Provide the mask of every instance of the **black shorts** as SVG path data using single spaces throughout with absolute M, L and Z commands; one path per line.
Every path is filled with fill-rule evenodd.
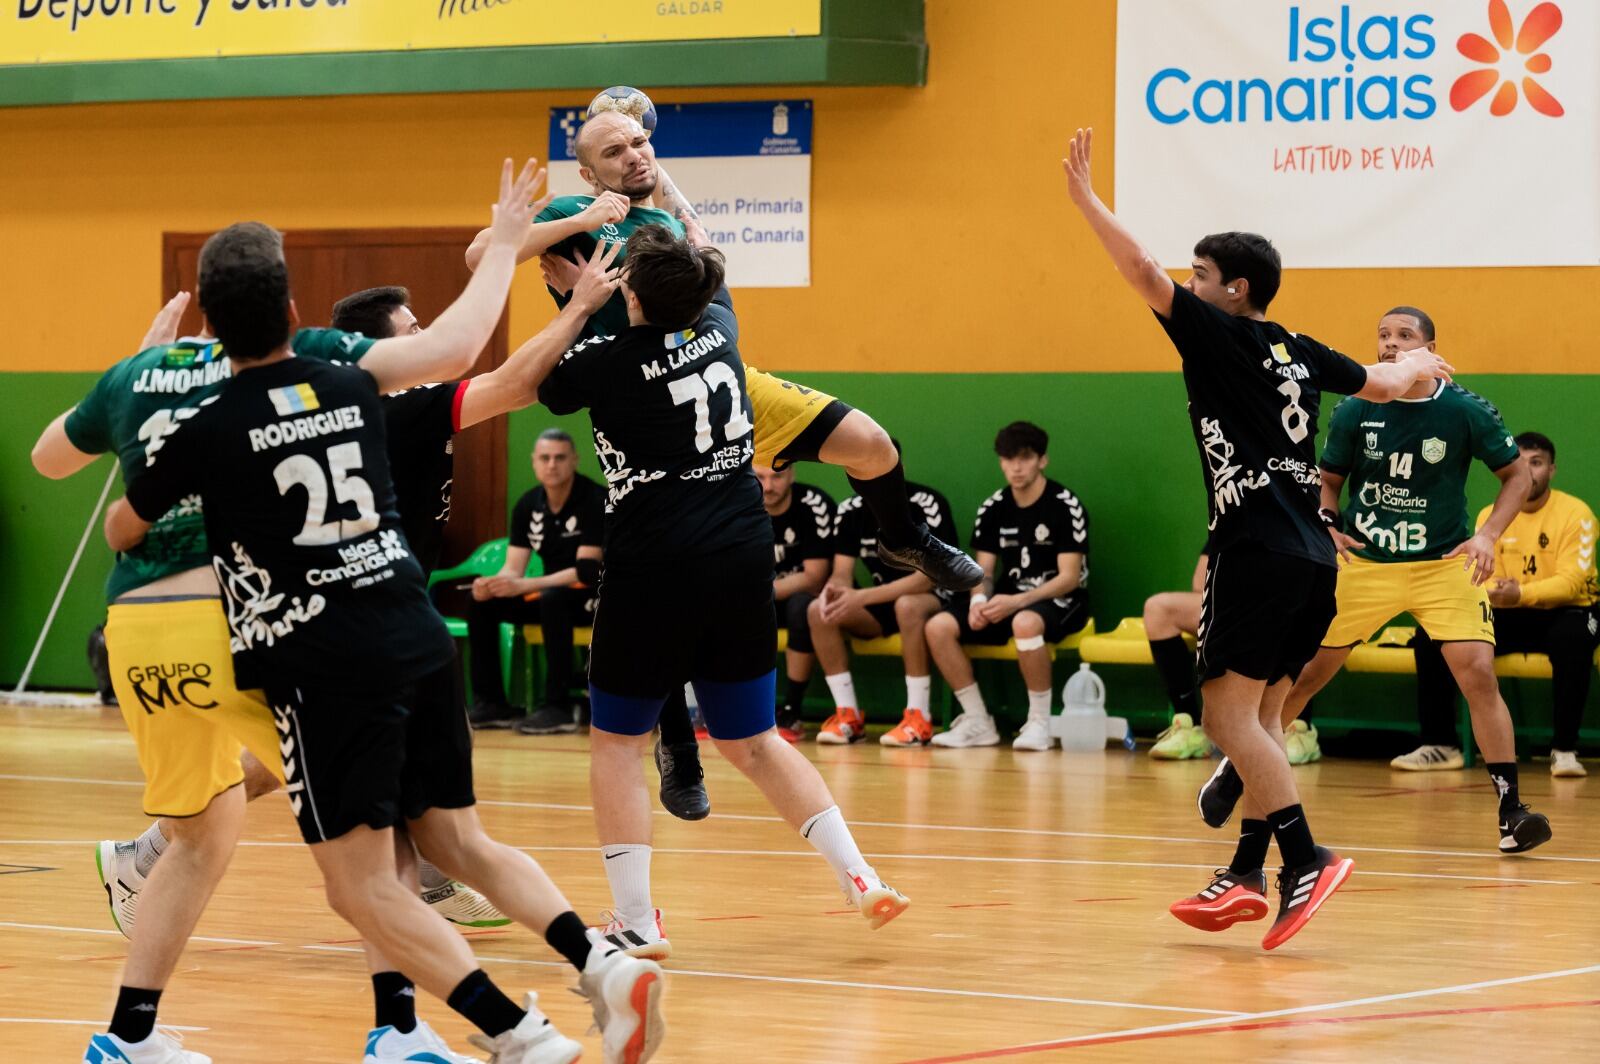
M 407 709 L 405 759 L 401 777 L 401 812 L 406 819 L 416 819 L 433 808 L 450 809 L 466 808 L 475 805 L 472 769 L 472 738 L 467 716 L 458 656 L 452 662 L 417 681 L 405 702 Z
M 655 724 L 643 703 L 654 702 L 656 711 L 668 693 L 688 682 L 738 686 L 763 680 L 770 689 L 776 658 L 777 628 L 772 587 L 772 547 L 766 542 L 680 563 L 674 571 L 621 576 L 608 569 L 601 584 L 592 638 L 589 674 L 594 725 L 619 734 L 639 734 Z M 707 724 L 718 738 L 743 738 L 732 733 L 755 725 L 745 720 L 720 732 L 708 713 Z M 602 706 L 619 701 L 642 703 L 625 709 L 625 719 L 610 720 Z M 769 696 L 764 709 L 769 719 L 775 706 Z
M 267 687 L 265 692 L 279 731 L 287 797 L 305 842 L 309 844 L 331 841 L 362 825 L 381 830 L 400 822 L 402 805 L 401 781 L 406 757 L 408 712 L 399 697 L 369 698 L 289 687 Z
M 891 601 L 886 603 L 874 603 L 865 607 L 866 612 L 876 620 L 881 629 L 881 636 L 885 637 L 897 634 L 900 631 L 895 609 L 895 603 Z
M 1040 616 L 1044 623 L 1044 639 L 1047 644 L 1053 644 L 1084 627 L 1089 619 L 1087 596 L 1074 591 L 1066 597 L 1064 606 L 1060 600 L 1046 600 L 1032 604 L 1017 612 L 1032 612 Z M 969 625 L 970 598 L 962 595 L 957 601 L 946 607 L 945 611 L 955 616 L 960 626 L 960 641 L 964 644 L 992 646 L 1003 645 L 1013 638 L 1011 618 L 975 631 Z
M 1225 548 L 1211 555 L 1203 594 L 1198 661 L 1201 680 L 1216 678 L 1229 671 L 1271 684 L 1285 677 L 1294 679 L 1317 652 L 1336 613 L 1336 568 L 1245 542 Z
M 782 471 L 797 462 L 804 461 L 814 462 L 819 461 L 820 448 L 840 423 L 854 408 L 842 400 L 834 399 L 788 444 L 779 451 L 774 460 L 772 469 Z

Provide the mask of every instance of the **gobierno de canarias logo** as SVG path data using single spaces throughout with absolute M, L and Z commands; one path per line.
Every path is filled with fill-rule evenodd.
M 1166 126 L 1194 121 L 1203 124 L 1419 121 L 1433 119 L 1445 101 L 1456 112 L 1466 111 L 1493 90 L 1489 113 L 1499 118 L 1512 113 L 1521 97 L 1540 115 L 1559 118 L 1566 112 L 1558 99 L 1533 76 L 1550 73 L 1555 60 L 1542 48 L 1562 28 L 1562 9 L 1549 0 L 1533 5 L 1517 28 L 1508 0 L 1488 0 L 1489 37 L 1473 31 L 1459 34 L 1455 52 L 1479 66 L 1462 74 L 1456 64 L 1440 69 L 1452 56 L 1441 45 L 1459 12 L 1453 0 L 1447 9 L 1438 6 L 1361 17 L 1347 4 L 1292 3 L 1283 10 L 1283 58 L 1291 69 L 1288 77 L 1208 76 L 1208 72 L 1174 64 L 1154 72 L 1146 82 L 1144 100 L 1149 117 Z M 1450 20 L 1435 16 L 1448 9 Z
M 1529 12 L 1515 34 L 1512 15 L 1505 0 L 1490 0 L 1488 7 L 1489 21 L 1494 43 L 1477 33 L 1465 33 L 1458 39 L 1457 49 L 1465 58 L 1487 65 L 1458 77 L 1450 91 L 1450 104 L 1457 112 L 1467 110 L 1499 85 L 1489 106 L 1492 116 L 1506 116 L 1514 110 L 1518 101 L 1517 82 L 1512 75 L 1503 77 L 1502 66 L 1517 66 L 1520 59 L 1522 93 L 1535 111 L 1549 117 L 1560 117 L 1565 113 L 1562 104 L 1532 76 L 1550 72 L 1553 66 L 1551 55 L 1539 50 L 1562 26 L 1562 12 L 1555 3 L 1540 3 Z

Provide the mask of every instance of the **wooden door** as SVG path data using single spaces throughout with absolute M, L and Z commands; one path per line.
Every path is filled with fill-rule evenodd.
M 293 296 L 304 326 L 328 325 L 333 303 L 351 292 L 384 285 L 402 285 L 410 290 L 412 309 L 424 327 L 454 300 L 470 278 L 463 255 L 476 229 L 422 228 L 284 231 L 285 249 Z M 460 433 L 455 442 L 455 477 L 451 518 L 447 527 L 441 565 L 452 565 L 464 558 L 478 543 L 504 535 L 507 483 L 505 418 L 498 418 Z M 181 290 L 195 290 L 199 250 L 210 233 L 164 233 L 163 242 L 162 301 Z M 495 333 L 469 376 L 500 366 L 509 353 L 507 317 L 503 314 Z M 192 302 L 180 327 L 180 335 L 192 335 L 202 327 L 198 302 Z

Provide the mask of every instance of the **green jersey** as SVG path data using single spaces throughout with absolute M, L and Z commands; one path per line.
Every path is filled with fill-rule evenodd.
M 1346 399 L 1334 410 L 1319 461 L 1323 470 L 1346 477 L 1347 501 L 1343 512 L 1345 531 L 1369 545 L 1355 553 L 1366 559 L 1381 562 L 1439 559 L 1471 535 L 1466 502 L 1466 479 L 1474 457 L 1496 471 L 1516 460 L 1520 452 L 1493 405 L 1481 397 L 1457 385 L 1440 383 L 1430 398 L 1378 404 L 1355 398 Z
M 102 375 L 88 395 L 68 414 L 64 426 L 68 438 L 77 449 L 89 454 L 116 453 L 126 481 L 156 460 L 175 427 L 188 418 L 231 377 L 231 367 L 219 342 L 213 340 L 183 339 L 173 344 L 149 349 L 123 360 Z M 132 590 L 174 574 L 211 565 L 199 495 L 190 495 L 179 501 L 152 526 L 144 542 L 118 557 L 105 588 L 108 602 Z M 329 329 L 301 329 L 293 337 L 292 348 L 297 355 L 327 361 L 356 361 L 376 342 L 360 335 Z
M 550 252 L 575 262 L 577 252 L 587 260 L 592 258 L 600 241 L 624 243 L 638 229 L 647 225 L 663 225 L 680 237 L 686 232 L 681 222 L 666 211 L 634 205 L 622 221 L 605 225 L 599 229 L 571 236 L 551 247 Z M 589 335 L 600 337 L 618 335 L 629 326 L 626 304 L 622 293 L 618 290 L 603 307 L 589 318 L 586 328 Z M 535 222 L 547 222 L 578 216 L 594 202 L 595 196 L 558 196 L 537 215 Z M 558 294 L 552 288 L 551 293 L 560 307 L 565 307 L 570 295 Z M 616 260 L 617 265 L 621 264 L 625 251 Z

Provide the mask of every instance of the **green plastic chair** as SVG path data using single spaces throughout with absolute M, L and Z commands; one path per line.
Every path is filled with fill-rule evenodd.
M 508 549 L 508 538 L 502 537 L 482 544 L 457 566 L 432 572 L 428 582 L 429 587 L 448 580 L 494 575 L 504 567 Z M 500 627 L 500 657 L 503 686 L 509 691 L 518 631 L 517 625 L 502 623 Z M 447 629 L 453 638 L 462 639 L 468 635 L 468 624 L 464 618 L 444 617 Z M 526 576 L 542 575 L 542 562 L 537 554 L 531 554 Z

